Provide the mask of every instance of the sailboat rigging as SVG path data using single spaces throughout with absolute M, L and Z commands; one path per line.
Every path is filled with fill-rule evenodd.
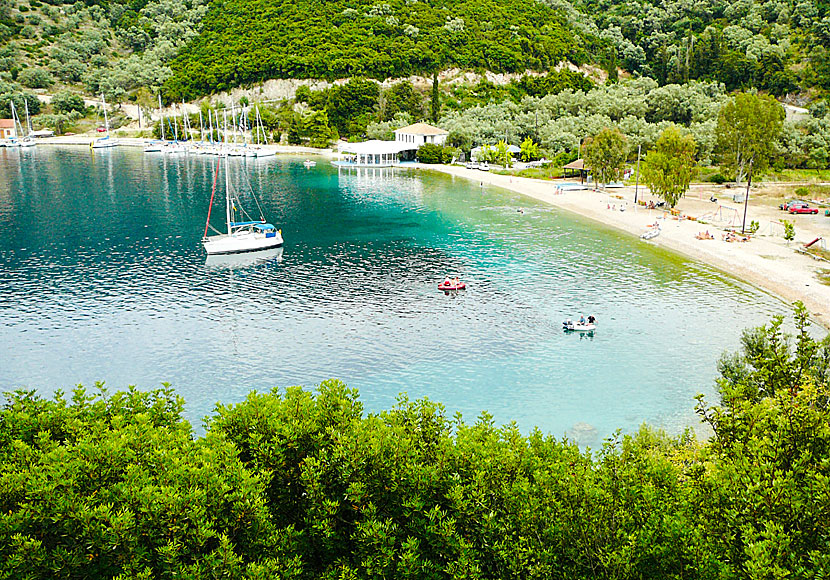
M 254 200 L 260 212 L 260 220 L 255 220 L 243 209 L 238 196 L 232 189 L 229 171 L 228 157 L 224 155 L 226 233 L 217 232 L 210 224 L 210 215 L 216 190 L 221 157 L 217 162 L 204 236 L 202 240 L 203 245 L 208 255 L 227 254 L 235 254 L 281 247 L 283 243 L 281 232 L 273 225 L 266 222 L 258 202 L 254 195 Z M 209 229 L 214 231 L 217 235 L 207 236 Z
M 110 137 L 108 119 L 106 104 L 103 93 L 101 95 L 102 104 L 104 115 L 106 136 L 94 140 L 91 145 L 92 149 L 103 148 L 110 148 L 119 145 L 118 140 Z

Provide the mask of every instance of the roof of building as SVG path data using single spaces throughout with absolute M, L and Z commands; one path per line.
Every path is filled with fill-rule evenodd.
M 415 150 L 418 148 L 415 144 L 394 141 L 370 140 L 370 141 L 352 143 L 348 142 L 341 142 L 338 147 L 339 152 L 343 153 L 364 154 L 388 154 L 399 153 L 406 150 Z
M 416 123 L 411 125 L 395 130 L 395 134 L 399 133 L 417 135 L 448 135 L 449 132 L 443 129 L 424 123 Z
M 564 169 L 579 170 L 585 170 L 584 161 L 583 159 L 578 159 L 563 166 Z
M 0 119 L 0 128 L 15 128 L 15 124 L 13 119 Z

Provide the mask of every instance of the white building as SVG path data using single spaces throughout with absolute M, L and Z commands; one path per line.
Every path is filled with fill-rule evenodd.
M 448 136 L 448 131 L 422 123 L 417 123 L 397 130 L 395 130 L 395 141 L 372 140 L 356 143 L 341 142 L 337 147 L 341 158 L 333 163 L 340 167 L 386 167 L 398 165 L 404 160 L 414 160 L 418 148 L 427 143 L 443 146 Z
M 338 149 L 341 159 L 333 163 L 342 167 L 387 167 L 400 164 L 400 154 L 405 151 L 417 150 L 417 146 L 408 143 L 395 141 L 370 140 L 356 143 L 343 142 L 339 144 Z
M 416 123 L 396 130 L 395 131 L 396 142 L 410 144 L 416 149 L 422 145 L 429 143 L 443 146 L 450 132 L 424 123 Z

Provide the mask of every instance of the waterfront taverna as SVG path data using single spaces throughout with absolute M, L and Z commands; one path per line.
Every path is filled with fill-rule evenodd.
M 445 130 L 423 123 L 417 123 L 395 130 L 395 141 L 373 140 L 355 143 L 339 143 L 338 150 L 341 158 L 333 163 L 342 167 L 386 167 L 398 165 L 403 162 L 414 161 L 418 148 L 427 143 L 443 146 L 449 133 Z

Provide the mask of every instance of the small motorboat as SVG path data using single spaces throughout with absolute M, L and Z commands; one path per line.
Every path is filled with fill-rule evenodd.
M 311 160 L 307 160 L 302 164 L 307 168 L 311 168 L 316 166 L 316 161 Z
M 444 281 L 438 285 L 438 289 L 444 291 L 451 291 L 464 290 L 466 287 L 466 283 L 459 281 L 454 281 Z
M 576 322 L 569 320 L 565 320 L 563 323 L 563 330 L 568 331 L 575 331 L 579 332 L 592 331 L 596 329 L 595 323 L 586 322 L 584 323 Z

